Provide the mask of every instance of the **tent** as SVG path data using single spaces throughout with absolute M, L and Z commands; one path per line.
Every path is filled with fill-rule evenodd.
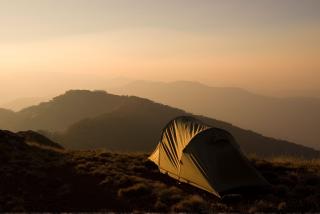
M 222 193 L 235 189 L 246 187 L 266 186 L 267 182 L 254 168 L 243 154 L 231 134 L 224 130 L 211 127 L 194 118 L 185 116 L 179 117 L 171 121 L 163 130 L 160 141 L 155 150 L 148 159 L 157 164 L 161 172 L 170 176 L 182 182 L 188 183 L 220 197 Z

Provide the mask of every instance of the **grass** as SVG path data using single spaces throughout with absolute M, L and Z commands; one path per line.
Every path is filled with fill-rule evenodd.
M 296 159 L 288 157 L 278 157 L 262 160 L 252 156 L 250 160 L 260 173 L 270 182 L 271 186 L 270 190 L 242 193 L 241 197 L 236 197 L 231 200 L 220 200 L 209 194 L 186 184 L 179 184 L 174 180 L 160 173 L 155 165 L 147 160 L 148 154 L 131 154 L 102 151 L 56 151 L 42 148 L 32 145 L 10 146 L 0 143 L 0 212 L 15 211 L 13 212 L 33 211 L 37 212 L 114 211 L 131 212 L 135 211 L 154 212 L 235 212 L 320 212 L 320 161 Z

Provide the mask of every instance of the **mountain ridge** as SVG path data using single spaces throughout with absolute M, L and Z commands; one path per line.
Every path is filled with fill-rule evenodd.
M 251 154 L 255 153 L 259 156 L 276 156 L 281 155 L 296 156 L 308 158 L 316 158 L 320 155 L 319 151 L 300 145 L 290 142 L 267 137 L 249 130 L 245 130 L 228 123 L 202 116 L 190 114 L 179 109 L 172 110 L 169 106 L 164 106 L 163 110 L 160 105 L 153 108 L 160 110 L 155 114 L 145 112 L 151 107 L 143 106 L 136 106 L 139 111 L 130 109 L 127 112 L 128 107 L 124 107 L 113 112 L 107 113 L 94 118 L 81 120 L 70 127 L 65 132 L 58 134 L 57 140 L 67 147 L 75 143 L 78 145 L 69 147 L 77 150 L 79 144 L 87 145 L 80 149 L 107 148 L 116 151 L 128 152 L 137 151 L 142 151 L 149 152 L 153 150 L 160 138 L 161 131 L 169 121 L 178 116 L 190 116 L 195 117 L 214 127 L 225 129 L 233 135 L 240 146 L 247 154 Z M 115 142 L 116 140 L 118 144 L 109 146 L 108 142 Z M 98 139 L 92 139 L 92 136 L 96 136 Z M 84 136 L 78 133 L 86 133 Z M 95 146 L 94 142 L 99 142 Z M 153 105 L 152 101 L 148 104 Z M 129 141 L 132 143 L 128 145 Z M 129 131 L 126 130 L 135 130 Z
M 319 152 L 312 149 L 285 141 L 266 137 L 256 133 L 236 127 L 228 123 L 206 117 L 191 114 L 180 109 L 157 103 L 147 99 L 134 96 L 120 96 L 111 94 L 104 91 L 72 90 L 54 98 L 50 101 L 23 110 L 17 113 L 13 113 L 16 117 L 14 123 L 8 124 L 0 124 L 0 128 L 11 129 L 5 126 L 10 125 L 14 127 L 13 130 L 40 130 L 53 140 L 63 144 L 66 148 L 81 149 L 86 149 L 105 148 L 115 150 L 138 151 L 151 151 L 155 146 L 159 139 L 162 128 L 171 120 L 175 117 L 183 115 L 188 115 L 195 116 L 213 126 L 225 129 L 233 134 L 243 150 L 249 153 L 256 153 L 259 155 L 286 155 L 303 156 L 307 158 L 311 158 L 318 157 Z
M 196 82 L 182 81 L 165 83 L 161 82 L 135 81 L 120 88 L 111 90 L 112 93 L 123 95 L 134 95 L 150 99 L 160 103 L 163 103 L 195 113 L 218 119 L 223 121 L 227 121 L 240 127 L 258 132 L 271 137 L 284 139 L 315 148 L 320 149 L 319 143 L 320 139 L 317 128 L 320 126 L 320 98 L 298 97 L 290 97 L 286 98 L 274 97 L 256 94 L 243 89 L 219 87 L 212 87 Z

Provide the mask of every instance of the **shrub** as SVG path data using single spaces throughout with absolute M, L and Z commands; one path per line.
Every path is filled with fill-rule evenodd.
M 250 213 L 263 212 L 270 212 L 275 211 L 275 208 L 273 204 L 264 200 L 260 200 L 258 201 L 250 208 L 248 212 Z
M 268 181 L 272 184 L 279 184 L 279 181 L 278 174 L 272 171 L 266 171 L 261 174 L 268 180 L 266 181 Z
M 287 195 L 289 191 L 289 188 L 287 186 L 283 185 L 278 185 L 274 187 L 275 194 L 278 196 L 283 197 Z
M 287 206 L 286 202 L 280 202 L 277 207 L 279 211 L 283 211 L 286 207 Z
M 133 172 L 134 173 L 141 173 L 146 171 L 146 168 L 143 166 L 131 165 L 133 166 L 129 166 L 129 170 Z
M 212 210 L 212 213 L 221 212 L 229 212 L 230 214 L 230 210 L 227 205 L 222 203 L 216 202 L 217 203 L 212 203 L 209 209 L 210 209 L 210 213 Z
M 193 195 L 193 196 L 187 198 L 176 204 L 172 207 L 172 211 L 177 212 L 190 212 L 203 213 L 207 213 L 208 209 L 208 206 L 206 202 L 201 197 L 197 195 Z
M 6 205 L 5 206 L 7 210 L 11 210 L 11 212 L 21 212 L 25 211 L 24 204 L 25 202 L 23 198 L 21 197 L 12 196 L 8 197 L 8 198 L 6 202 Z
M 115 185 L 119 187 L 126 187 L 134 184 L 134 182 L 126 175 L 120 173 L 118 174 L 117 175 L 113 177 L 113 181 L 114 185 Z
M 159 201 L 168 205 L 172 205 L 172 204 L 176 203 L 181 200 L 183 196 L 183 192 L 179 189 L 175 187 L 170 187 L 170 188 L 159 191 L 158 196 L 159 197 L 158 199 Z
M 169 211 L 170 206 L 167 205 L 169 204 L 166 204 L 158 200 L 155 204 L 154 207 L 156 210 L 156 211 L 167 212 Z
M 293 190 L 293 195 L 294 193 L 296 197 L 305 197 L 310 195 L 311 194 L 312 194 L 314 189 L 307 186 L 301 185 L 297 185 Z
M 315 194 L 317 195 L 312 195 L 307 197 L 304 201 L 304 203 L 306 207 L 306 208 L 316 210 L 314 211 L 319 210 L 320 206 L 319 201 L 320 203 L 320 194 Z
M 303 180 L 303 182 L 307 185 L 311 186 L 315 186 L 319 184 L 320 184 L 320 177 L 315 175 L 310 175 L 306 176 Z
M 147 185 L 143 183 L 140 183 L 136 184 L 127 188 L 125 188 L 119 189 L 118 193 L 118 197 L 128 199 L 135 199 L 143 197 L 147 195 L 150 195 L 152 192 L 151 188 Z

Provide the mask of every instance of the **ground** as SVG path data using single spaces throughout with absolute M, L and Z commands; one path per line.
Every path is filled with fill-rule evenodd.
M 188 212 L 257 212 L 261 211 L 268 212 L 294 212 L 299 211 L 320 212 L 320 160 L 301 160 L 289 158 L 275 158 L 268 160 L 262 160 L 252 156 L 250 160 L 257 169 L 270 183 L 271 187 L 262 191 L 258 190 L 248 193 L 227 196 L 222 200 L 212 195 L 185 184 L 179 184 L 174 180 L 160 173 L 155 165 L 147 160 L 148 154 L 130 154 L 111 152 L 102 150 L 90 151 L 70 151 L 44 148 L 34 145 L 13 145 L 0 144 L 0 212 L 9 211 L 36 211 L 40 212 L 49 211 L 124 211 L 177 212 L 181 211 Z

